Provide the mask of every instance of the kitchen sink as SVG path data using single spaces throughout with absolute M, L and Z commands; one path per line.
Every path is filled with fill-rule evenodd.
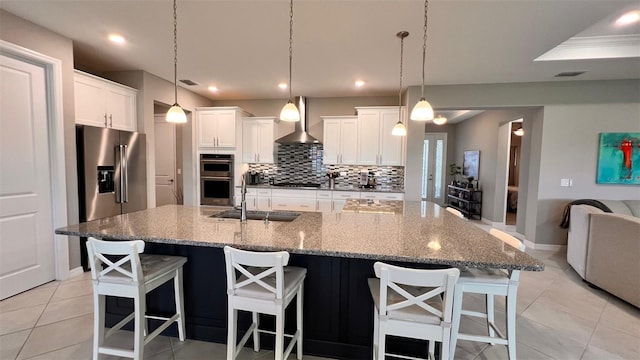
M 299 212 L 283 211 L 267 211 L 251 210 L 247 210 L 247 220 L 264 220 L 275 221 L 290 222 L 296 219 L 300 214 Z M 209 216 L 215 218 L 220 218 L 241 219 L 241 211 L 237 209 L 231 209 Z

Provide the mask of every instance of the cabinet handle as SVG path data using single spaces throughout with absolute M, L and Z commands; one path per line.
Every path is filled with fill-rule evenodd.
M 319 200 L 317 200 L 316 203 L 316 210 L 319 210 Z
M 108 127 L 107 119 L 107 115 L 105 112 L 104 117 L 104 126 L 107 127 Z
M 268 199 L 268 205 L 270 209 L 272 205 L 271 202 L 271 198 Z
M 109 117 L 109 122 L 110 122 L 109 126 L 112 127 L 113 127 L 113 126 L 112 122 L 113 124 L 112 114 L 110 114 Z
M 257 159 L 258 163 L 260 161 L 260 157 L 258 153 L 257 155 Z
M 300 205 L 300 207 L 304 208 L 308 208 L 310 206 L 306 205 Z

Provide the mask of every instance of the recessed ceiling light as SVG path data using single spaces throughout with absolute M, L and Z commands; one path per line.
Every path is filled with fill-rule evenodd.
M 109 34 L 108 39 L 114 43 L 123 44 L 126 42 L 124 37 L 122 35 L 116 34 Z
M 208 89 L 209 91 L 213 92 L 217 92 L 218 90 L 218 88 L 217 87 L 212 85 L 213 86 L 209 86 Z
M 357 87 L 361 87 L 365 85 L 365 81 L 361 80 L 356 80 L 355 82 L 355 86 Z
M 631 24 L 640 21 L 640 11 L 631 11 L 626 13 L 620 17 L 616 20 L 616 24 L 622 26 Z
M 283 89 L 287 89 L 287 84 L 285 83 L 279 83 L 278 86 L 279 88 L 285 90 Z

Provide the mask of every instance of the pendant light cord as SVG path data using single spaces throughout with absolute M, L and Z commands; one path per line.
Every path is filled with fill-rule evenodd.
M 425 0 L 424 7 L 424 21 L 423 32 L 424 30 L 423 38 L 423 42 L 422 65 L 422 81 L 421 94 L 421 98 L 424 99 L 425 74 L 426 52 L 427 35 L 428 11 L 428 0 Z
M 289 101 L 293 103 L 292 92 L 292 54 L 293 32 L 293 0 L 290 0 L 290 18 L 289 45 Z
M 408 33 L 405 34 L 401 34 L 399 35 L 401 39 L 400 60 L 400 74 L 399 95 L 399 121 L 402 122 L 401 120 L 402 118 L 401 114 L 402 100 L 402 91 L 403 69 L 403 51 L 404 37 L 408 36 Z
M 175 0 L 173 2 L 173 15 L 174 37 L 174 96 L 176 106 L 178 104 L 177 99 L 177 1 Z

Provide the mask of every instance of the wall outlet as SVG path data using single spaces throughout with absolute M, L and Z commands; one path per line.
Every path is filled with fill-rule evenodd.
M 179 175 L 183 172 L 182 171 L 179 167 L 177 170 L 177 174 Z
M 573 179 L 561 179 L 561 183 L 560 186 L 563 187 L 571 187 L 573 182 Z

